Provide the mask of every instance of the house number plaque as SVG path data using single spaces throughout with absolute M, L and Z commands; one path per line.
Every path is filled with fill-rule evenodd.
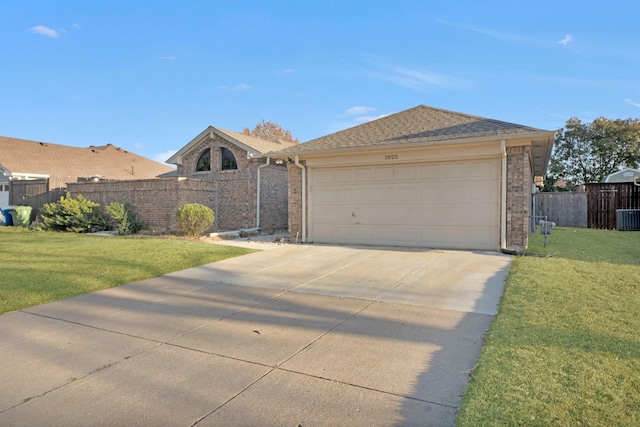
M 386 160 L 396 160 L 398 159 L 398 155 L 396 154 L 392 154 L 388 155 L 385 155 L 384 158 Z

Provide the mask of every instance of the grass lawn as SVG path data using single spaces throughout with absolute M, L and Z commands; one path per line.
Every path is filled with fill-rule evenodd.
M 540 234 L 532 236 L 529 252 L 552 255 L 548 258 L 525 256 L 515 258 L 506 285 L 499 311 L 487 337 L 486 342 L 464 398 L 458 421 L 458 426 L 640 426 L 640 232 L 623 232 L 585 229 L 555 228 L 549 238 L 548 248 L 544 248 Z
M 35 232 L 13 227 L 0 227 L 0 313 L 19 309 L 140 280 L 187 268 L 253 252 L 248 249 L 207 244 L 202 242 L 182 239 L 93 236 L 69 233 Z

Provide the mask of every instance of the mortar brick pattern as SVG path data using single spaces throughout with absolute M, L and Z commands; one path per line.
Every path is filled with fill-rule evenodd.
M 135 206 L 141 219 L 145 222 L 145 228 L 171 232 L 176 231 L 175 214 L 180 206 L 186 203 L 199 203 L 214 209 L 215 217 L 214 230 L 246 229 L 255 227 L 257 218 L 257 171 L 259 166 L 266 164 L 266 159 L 249 159 L 246 151 L 216 135 L 213 139 L 209 138 L 196 146 L 183 157 L 183 163 L 177 167 L 181 178 L 168 178 L 145 180 L 69 184 L 69 192 L 73 195 L 79 194 L 104 206 L 116 201 L 122 203 L 127 202 Z M 287 172 L 285 166 L 272 164 L 261 169 L 261 222 L 265 229 L 271 230 L 274 223 L 279 229 L 287 225 Z M 236 158 L 238 170 L 221 170 L 221 146 L 230 150 Z M 207 147 L 211 149 L 211 171 L 195 172 L 197 160 Z
M 531 148 L 527 146 L 507 147 L 507 244 L 508 247 L 518 249 L 527 247 L 530 230 L 530 222 L 532 195 L 532 173 L 530 160 Z
M 301 177 L 302 171 L 294 164 L 289 162 L 287 165 L 289 186 L 288 191 L 288 212 L 289 238 L 293 239 L 302 235 L 302 188 Z

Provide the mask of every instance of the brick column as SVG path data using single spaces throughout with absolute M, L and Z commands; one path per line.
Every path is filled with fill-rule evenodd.
M 299 239 L 301 239 L 302 233 L 302 186 L 301 179 L 302 171 L 293 163 L 287 163 L 288 173 L 288 217 L 289 235 L 290 239 L 295 239 L 297 234 Z
M 518 250 L 528 247 L 528 243 L 532 196 L 532 175 L 530 159 L 530 146 L 507 147 L 507 216 L 506 220 L 507 224 L 507 247 Z

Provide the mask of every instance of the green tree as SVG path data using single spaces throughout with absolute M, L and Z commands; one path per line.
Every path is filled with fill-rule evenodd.
M 263 120 L 251 130 L 245 127 L 242 131 L 243 134 L 266 140 L 277 141 L 282 140 L 296 143 L 300 143 L 299 139 L 293 136 L 290 131 L 282 128 L 279 124 L 269 121 Z
M 549 173 L 546 179 L 550 182 L 564 180 L 569 190 L 585 183 L 601 182 L 607 175 L 627 167 L 636 168 L 640 162 L 640 119 L 609 119 L 600 117 L 589 123 L 583 123 L 579 118 L 572 118 L 567 121 L 564 127 L 557 132 Z

